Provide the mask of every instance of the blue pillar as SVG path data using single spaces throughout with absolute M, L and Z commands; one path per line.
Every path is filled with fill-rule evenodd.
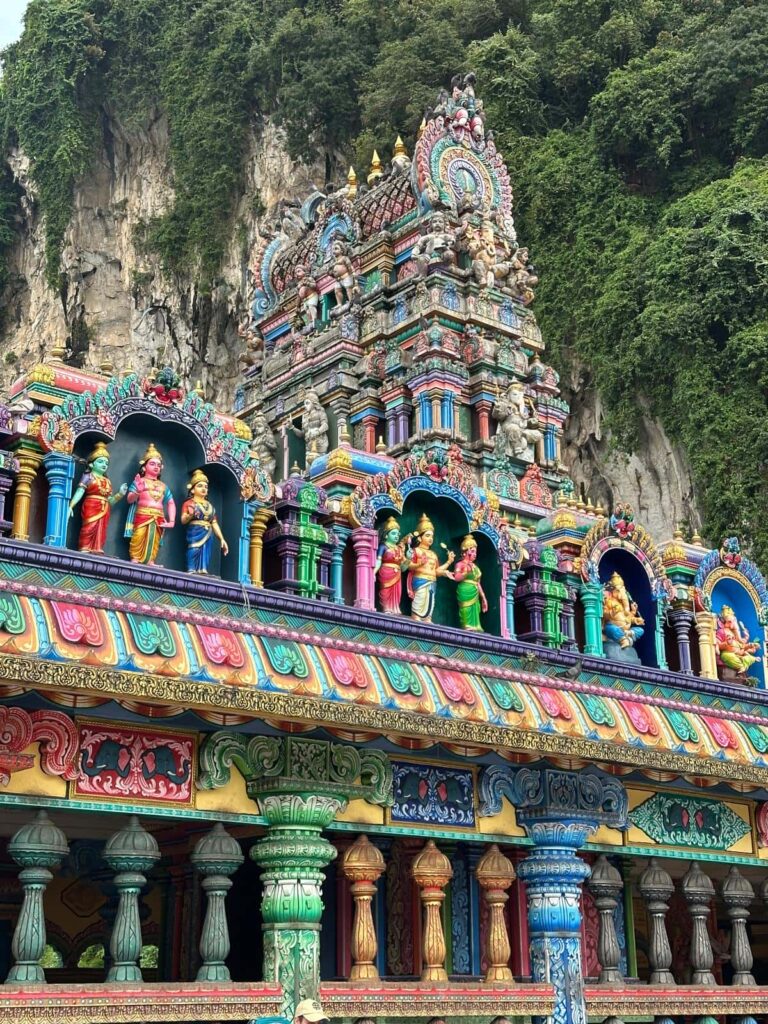
M 509 571 L 506 577 L 504 595 L 506 624 L 507 636 L 512 639 L 516 638 L 514 619 L 514 595 L 517 584 L 519 580 L 524 574 L 523 570 L 518 569 Z
M 335 541 L 331 554 L 331 574 L 330 585 L 333 592 L 333 603 L 344 604 L 343 589 L 343 555 L 352 529 L 335 524 L 331 531 Z
M 239 540 L 238 561 L 238 581 L 243 584 L 251 584 L 249 559 L 250 555 L 250 541 L 251 527 L 256 508 L 256 504 L 252 501 L 244 501 Z
M 627 827 L 627 795 L 620 782 L 593 769 L 578 773 L 546 768 L 492 766 L 484 770 L 480 780 L 481 815 L 499 814 L 503 795 L 515 806 L 518 823 L 524 827 L 534 849 L 517 867 L 518 877 L 526 884 L 532 977 L 535 982 L 551 983 L 556 991 L 553 1024 L 587 1024 L 581 956 L 581 886 L 590 873 L 589 867 L 576 853 L 601 824 L 623 829 Z M 546 1018 L 534 1017 L 535 1021 L 543 1022 Z
M 666 670 L 668 667 L 666 656 L 664 632 L 665 616 L 665 602 L 663 598 L 657 598 L 655 604 L 656 609 L 655 624 L 655 642 L 657 662 L 658 668 Z
M 46 527 L 44 541 L 46 545 L 59 548 L 65 547 L 68 522 L 68 508 L 71 497 L 75 466 L 75 461 L 72 455 L 56 452 L 50 452 L 42 458 L 48 483 L 48 497 Z

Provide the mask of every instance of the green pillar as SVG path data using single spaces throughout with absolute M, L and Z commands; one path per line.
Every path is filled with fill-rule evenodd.
M 584 653 L 599 656 L 604 656 L 602 629 L 603 597 L 603 586 L 598 582 L 590 582 L 581 584 L 581 596 L 585 617 L 585 640 Z
M 657 662 L 658 668 L 666 670 L 668 667 L 665 648 L 665 636 L 664 631 L 666 606 L 664 600 L 660 598 L 655 601 L 656 612 L 655 619 L 655 643 Z
M 323 910 L 322 889 L 324 870 L 337 854 L 322 832 L 351 798 L 362 798 L 381 806 L 392 803 L 392 769 L 384 753 L 341 744 L 293 737 L 246 736 L 221 731 L 210 735 L 201 748 L 198 785 L 206 790 L 227 784 L 233 763 L 245 778 L 248 795 L 255 800 L 268 824 L 267 834 L 252 848 L 250 856 L 263 869 L 262 926 L 264 934 L 264 981 L 281 983 L 284 995 L 282 1013 L 292 1019 L 296 1004 L 306 998 L 317 998 L 320 980 L 319 944 Z
M 141 923 L 139 908 L 139 896 L 147 881 L 143 872 L 150 870 L 161 855 L 153 836 L 145 831 L 136 816 L 132 816 L 127 825 L 108 840 L 103 855 L 105 861 L 116 873 L 114 884 L 119 894 L 119 902 L 110 941 L 110 953 L 111 963 L 106 980 L 110 982 L 140 982 L 144 980 L 138 963 L 142 947 Z
M 292 1017 L 296 1004 L 306 998 L 316 998 L 319 990 L 320 934 L 323 909 L 322 892 L 324 869 L 336 856 L 336 850 L 321 833 L 347 804 L 347 800 L 338 796 L 306 792 L 267 793 L 259 797 L 259 806 L 269 825 L 267 835 L 252 848 L 250 856 L 263 870 L 262 878 L 263 890 L 261 911 L 264 949 L 264 981 L 278 981 L 284 988 L 284 1013 Z
M 218 822 L 210 833 L 198 841 L 190 858 L 193 865 L 202 878 L 202 887 L 207 896 L 206 912 L 199 946 L 202 963 L 196 977 L 197 982 L 222 982 L 230 980 L 230 974 L 225 962 L 230 950 L 230 941 L 224 903 L 226 895 L 232 884 L 230 877 L 243 862 L 244 857 L 237 841 L 226 832 L 222 824 Z
M 43 899 L 45 888 L 52 878 L 50 869 L 57 866 L 68 852 L 66 837 L 50 820 L 45 811 L 41 809 L 32 822 L 19 829 L 9 842 L 8 851 L 13 859 L 22 869 L 19 876 L 23 889 L 23 901 L 12 942 L 13 965 L 6 979 L 6 984 L 46 984 L 45 974 L 39 963 L 46 945 L 46 932 Z

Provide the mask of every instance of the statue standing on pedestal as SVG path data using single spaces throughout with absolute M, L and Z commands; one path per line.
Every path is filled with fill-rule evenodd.
M 128 488 L 127 499 L 130 506 L 124 534 L 129 540 L 129 555 L 131 562 L 154 565 L 161 545 L 164 530 L 173 528 L 175 524 L 176 506 L 171 491 L 161 479 L 163 467 L 162 457 L 154 444 L 150 444 L 139 462 L 139 471 Z
M 304 438 L 306 455 L 314 457 L 327 452 L 329 443 L 328 437 L 329 427 L 328 419 L 316 391 L 310 387 L 304 394 L 300 428 L 291 424 L 290 429 L 298 436 Z
M 402 579 L 402 571 L 410 565 L 404 544 L 400 542 L 400 525 L 394 517 L 388 517 L 381 530 L 381 541 L 378 551 L 374 571 L 377 578 L 379 588 L 378 593 L 381 609 L 386 614 L 401 615 Z
M 194 471 L 187 485 L 189 497 L 183 504 L 181 510 L 181 523 L 187 527 L 187 572 L 199 574 L 207 574 L 215 536 L 219 542 L 224 556 L 228 555 L 228 546 L 219 526 L 214 506 L 208 499 L 209 478 L 199 469 Z
M 453 571 L 453 579 L 458 583 L 457 596 L 460 626 L 465 629 L 475 631 L 482 631 L 480 614 L 488 611 L 488 603 L 480 582 L 482 574 L 476 563 L 477 553 L 477 543 L 472 534 L 465 536 L 461 544 L 461 557 Z
M 112 506 L 126 494 L 129 485 L 123 484 L 115 495 L 111 483 L 106 475 L 109 465 L 110 457 L 106 445 L 99 441 L 88 457 L 88 470 L 82 477 L 69 505 L 69 517 L 72 517 L 75 508 L 82 499 L 82 519 L 77 548 L 82 552 L 103 554 Z
M 431 549 L 434 542 L 434 526 L 426 515 L 422 515 L 413 537 L 417 542 L 411 553 L 408 577 L 408 594 L 411 599 L 411 617 L 422 622 L 431 622 L 434 609 L 437 576 L 451 576 L 449 569 L 455 558 L 454 553 L 449 551 L 445 562 L 441 564 L 436 553 Z

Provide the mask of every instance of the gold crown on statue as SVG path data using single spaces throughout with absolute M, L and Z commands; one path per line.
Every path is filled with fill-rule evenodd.
M 202 470 L 196 469 L 192 474 L 187 484 L 187 491 L 191 492 L 198 482 L 203 482 L 208 483 L 208 477 Z
M 395 529 L 399 529 L 400 525 L 398 521 L 395 517 L 391 516 L 383 523 L 383 529 L 385 533 L 387 533 Z
M 477 543 L 474 537 L 470 533 L 463 538 L 460 546 L 460 550 L 465 551 L 471 548 L 477 548 Z
M 153 443 L 150 443 L 145 452 L 139 461 L 139 465 L 143 467 L 150 459 L 156 459 L 162 463 L 163 461 L 162 456 Z
M 424 513 L 420 519 L 414 533 L 420 536 L 424 534 L 425 532 L 430 531 L 434 532 L 434 526 L 431 520 Z
M 88 464 L 92 463 L 99 458 L 105 458 L 109 460 L 110 456 L 106 444 L 100 441 L 96 443 L 94 448 L 87 458 Z

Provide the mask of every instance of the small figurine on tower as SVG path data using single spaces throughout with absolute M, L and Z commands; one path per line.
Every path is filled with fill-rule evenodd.
M 129 488 L 124 483 L 114 495 L 111 482 L 106 475 L 109 465 L 110 457 L 106 445 L 99 441 L 88 457 L 88 470 L 82 477 L 69 505 L 69 518 L 71 518 L 78 503 L 82 500 L 82 519 L 77 548 L 82 552 L 99 554 L 103 553 L 112 506 L 124 496 Z

